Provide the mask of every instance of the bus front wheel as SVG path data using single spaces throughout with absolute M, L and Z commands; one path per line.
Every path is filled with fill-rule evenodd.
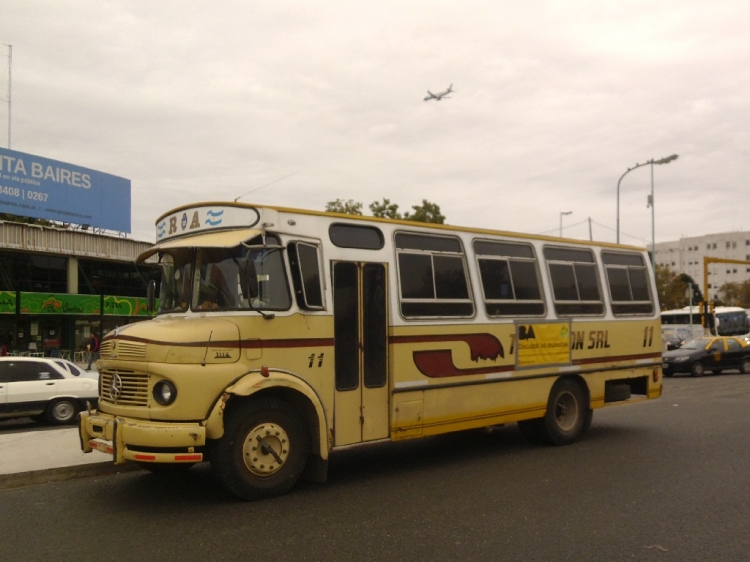
M 296 483 L 304 469 L 309 451 L 309 440 L 304 427 L 289 404 L 281 400 L 270 398 L 259 398 L 228 413 L 223 437 L 213 443 L 211 454 L 212 470 L 220 484 L 231 493 L 243 499 L 250 500 L 284 494 Z

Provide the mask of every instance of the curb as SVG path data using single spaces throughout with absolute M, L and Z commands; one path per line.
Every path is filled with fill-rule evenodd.
M 115 465 L 109 461 L 81 465 L 46 469 L 12 474 L 0 474 L 0 490 L 5 490 L 55 482 L 61 482 L 74 479 L 96 476 L 105 476 L 143 469 L 135 463 L 129 463 L 122 465 Z

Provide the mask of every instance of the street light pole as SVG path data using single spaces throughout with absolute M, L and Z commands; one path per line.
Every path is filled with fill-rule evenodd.
M 651 208 L 652 220 L 652 241 L 651 254 L 652 270 L 656 271 L 655 270 L 655 216 L 654 193 L 654 162 L 652 158 L 651 163 L 651 191 L 650 196 L 648 200 L 648 204 Z
M 560 212 L 560 237 L 562 237 L 562 219 L 563 215 L 568 215 L 572 214 L 572 211 L 567 211 L 569 212 Z
M 653 165 L 655 164 L 659 165 L 668 163 L 678 158 L 678 154 L 674 154 L 657 160 L 652 159 L 646 162 L 639 164 L 638 163 L 631 168 L 629 167 L 620 177 L 617 183 L 616 200 L 616 240 L 619 245 L 620 241 L 620 206 L 619 202 L 620 186 L 621 181 L 629 172 L 646 165 L 651 165 L 652 175 L 651 197 L 651 201 L 653 201 Z M 652 205 L 652 240 L 653 238 L 654 230 L 653 207 L 653 203 Z M 653 264 L 653 249 L 652 247 L 652 266 Z

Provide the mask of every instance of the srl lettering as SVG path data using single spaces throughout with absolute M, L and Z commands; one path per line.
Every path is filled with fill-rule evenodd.
M 588 338 L 589 342 L 587 349 L 610 348 L 610 344 L 608 342 L 608 330 L 600 331 L 593 331 L 589 332 Z

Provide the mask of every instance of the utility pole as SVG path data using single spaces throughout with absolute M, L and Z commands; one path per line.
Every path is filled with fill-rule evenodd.
M 6 44 L 8 48 L 8 96 L 7 100 L 8 108 L 8 139 L 7 144 L 8 149 L 12 148 L 11 147 L 11 127 L 12 105 L 12 45 Z
M 11 108 L 12 86 L 12 45 L 8 45 L 9 51 L 9 82 L 8 105 L 8 148 L 11 149 Z

